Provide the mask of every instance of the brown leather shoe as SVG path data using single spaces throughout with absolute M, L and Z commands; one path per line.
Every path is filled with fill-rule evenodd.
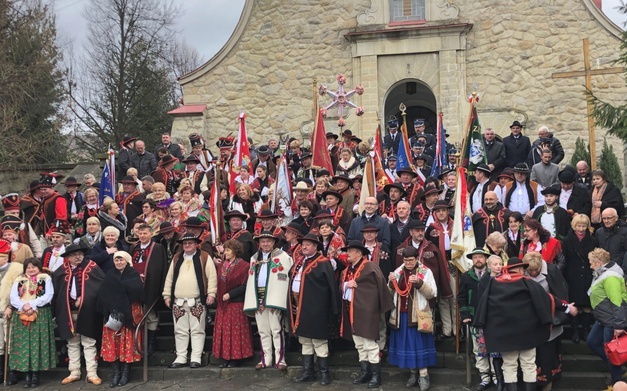
M 80 380 L 80 377 L 72 376 L 70 375 L 62 380 L 62 385 L 66 385 Z
M 262 362 L 258 362 L 260 363 L 256 364 L 255 368 L 256 370 L 260 370 L 266 367 L 264 365 Z
M 287 370 L 287 366 L 288 367 L 285 363 L 280 363 L 275 366 L 279 371 L 283 371 Z
M 101 380 L 98 376 L 95 376 L 91 377 L 87 377 L 87 382 L 91 383 L 95 385 L 99 385 L 102 384 L 102 378 Z

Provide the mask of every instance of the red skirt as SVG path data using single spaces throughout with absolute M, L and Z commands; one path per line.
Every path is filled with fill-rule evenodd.
M 232 302 L 218 308 L 216 313 L 213 336 L 213 344 L 212 353 L 217 358 L 221 358 L 225 360 L 239 360 L 253 356 L 252 331 L 249 319 L 243 312 L 243 302 Z
M 141 361 L 142 355 L 136 352 L 134 342 L 134 337 L 135 329 L 123 326 L 118 333 L 108 328 L 103 326 L 101 354 L 104 362 L 113 362 L 118 360 L 124 363 L 131 363 Z M 143 311 L 142 306 L 138 303 L 133 303 L 132 310 L 133 318 L 140 320 L 143 316 Z M 143 336 L 143 327 L 138 334 L 140 349 L 142 348 Z

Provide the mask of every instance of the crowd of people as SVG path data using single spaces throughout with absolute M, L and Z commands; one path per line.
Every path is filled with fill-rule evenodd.
M 133 334 L 144 318 L 147 326 L 148 355 L 156 350 L 159 311 L 172 311 L 176 356 L 169 368 L 201 368 L 208 308 L 215 308 L 212 354 L 223 361 L 220 367 L 236 367 L 253 354 L 251 319 L 255 320 L 261 342 L 261 358 L 254 368 L 286 370 L 286 340 L 292 338 L 301 345 L 302 373 L 293 381 L 331 383 L 328 358 L 338 337 L 353 341 L 361 370 L 353 382 L 377 389 L 382 383 L 381 360 L 409 371 L 408 387 L 430 388 L 429 368 L 437 364 L 436 342 L 457 337 L 471 342 L 481 380 L 475 389 L 515 390 L 520 379 L 528 390 L 550 390 L 561 375 L 561 334 L 569 323 L 574 344 L 583 340 L 607 363 L 602 345 L 626 327 L 612 317 L 627 301 L 623 274 L 627 268 L 627 235 L 622 194 L 601 171 L 591 171 L 585 162 L 559 167 L 565 153 L 558 139 L 542 126 L 534 143 L 522 133 L 523 126 L 514 120 L 510 135 L 500 140 L 492 129 L 484 130 L 487 164 L 479 164 L 467 190 L 477 248 L 467 253 L 471 268 L 459 271 L 451 246 L 459 153 L 448 143 L 449 164 L 438 177 L 429 177 L 436 141 L 421 118 L 414 121 L 414 134 L 410 139 L 413 166 L 396 169 L 400 135 L 397 120 L 391 119 L 384 140 L 383 170 L 395 181 L 378 186 L 376 195 L 360 197 L 365 161 L 371 146 L 345 129 L 340 136 L 327 132 L 327 146 L 336 174 L 312 164 L 312 153 L 294 138 L 282 146 L 276 137 L 251 149 L 251 163 L 231 169 L 236 139 L 220 136 L 215 157 L 199 134 L 190 134 L 191 155 L 165 133 L 151 154 L 143 141 L 125 136 L 117 158 L 118 193 L 101 201 L 95 176 L 89 173 L 83 180 L 45 172 L 25 193 L 4 195 L 0 257 L 1 348 L 9 349 L 10 385 L 24 372 L 25 388 L 39 385 L 39 373 L 56 365 L 54 334 L 67 341 L 70 372 L 63 385 L 81 379 L 81 349 L 85 358 L 87 381 L 99 385 L 98 356 L 111 364 L 110 387 L 128 384 L 131 364 L 142 359 Z M 285 211 L 271 209 L 279 161 L 285 156 L 292 182 L 291 222 L 285 219 Z M 212 238 L 210 204 L 223 208 L 225 234 L 219 239 Z M 608 363 L 613 384 L 621 380 L 621 369 Z M 217 174 L 222 185 L 215 201 L 210 190 Z M 236 192 L 228 191 L 232 180 Z

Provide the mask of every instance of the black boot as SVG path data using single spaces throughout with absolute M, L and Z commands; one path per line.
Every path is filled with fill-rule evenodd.
M 532 383 L 525 382 L 524 384 L 525 386 L 524 390 L 527 391 L 536 391 L 536 382 L 532 382 Z
M 123 363 L 122 366 L 122 371 L 119 383 L 117 385 L 121 387 L 124 386 L 129 383 L 130 378 L 130 374 L 131 364 L 129 363 Z
M 370 363 L 367 361 L 361 361 L 360 364 L 361 373 L 353 380 L 353 384 L 363 384 L 368 383 L 371 378 L 371 372 Z
M 415 387 L 418 382 L 417 369 L 411 369 L 410 376 L 405 385 L 405 386 L 409 388 L 411 387 Z
M 594 317 L 593 313 L 589 312 L 590 313 L 583 312 L 581 315 L 581 320 L 583 332 L 582 337 L 583 340 L 586 341 L 591 328 L 592 323 L 594 323 Z
M 0 355 L 0 383 L 4 383 L 4 371 L 5 357 L 4 355 Z
M 297 383 L 304 382 L 315 381 L 314 364 L 313 355 L 303 355 L 303 369 L 302 373 L 300 377 L 294 379 L 293 381 Z
M 331 379 L 329 370 L 328 365 L 328 359 L 327 357 L 321 358 L 323 357 L 318 357 L 318 360 L 317 358 L 319 368 L 321 375 L 321 379 L 320 384 L 323 385 L 328 385 L 331 383 Z
M 33 371 L 32 374 L 31 387 L 35 387 L 39 386 L 39 371 Z
M 580 317 L 583 318 L 583 315 L 579 315 L 571 317 L 571 322 L 570 322 L 572 333 L 571 338 L 572 342 L 576 344 L 580 343 L 581 340 L 579 332 L 579 321 Z
M 150 356 L 154 354 L 156 350 L 157 335 L 156 331 L 154 331 L 148 330 L 148 355 Z
M 502 371 L 503 359 L 501 358 L 494 358 L 493 360 L 494 374 L 496 379 L 496 383 L 497 391 L 503 391 L 505 390 L 505 386 L 503 370 Z
M 10 370 L 8 373 L 7 386 L 10 386 L 15 385 L 18 383 L 19 379 L 19 374 L 18 372 L 14 370 Z
M 110 388 L 116 387 L 119 384 L 121 376 L 121 368 L 120 361 L 116 360 L 117 361 L 112 362 L 112 371 L 110 384 Z
M 378 388 L 381 384 L 380 362 L 375 364 L 371 364 L 372 372 L 371 380 L 370 380 L 368 384 L 368 388 Z
M 30 388 L 32 385 L 32 373 L 33 372 L 29 371 L 27 373 L 26 371 L 26 376 L 23 388 Z

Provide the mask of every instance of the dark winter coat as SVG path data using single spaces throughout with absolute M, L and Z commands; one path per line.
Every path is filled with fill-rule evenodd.
M 565 267 L 562 272 L 568 285 L 568 297 L 570 302 L 574 302 L 577 307 L 582 306 L 590 307 L 590 300 L 587 292 L 590 287 L 593 276 L 593 272 L 589 265 L 588 254 L 590 252 L 599 245 L 596 238 L 587 233 L 585 237 L 580 241 L 572 230 L 564 239 L 562 243 L 562 251 L 565 257 L 566 262 Z
M 511 134 L 508 136 L 503 138 L 503 144 L 505 148 L 506 154 L 506 167 L 512 168 L 519 163 L 526 162 L 528 156 L 531 150 L 531 142 L 527 136 L 521 135 L 518 143 L 517 144 L 515 138 Z

